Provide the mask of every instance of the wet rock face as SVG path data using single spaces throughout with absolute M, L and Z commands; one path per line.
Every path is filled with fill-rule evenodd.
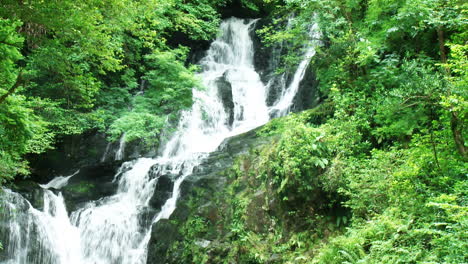
M 177 226 L 168 219 L 161 219 L 157 225 L 153 226 L 151 237 L 148 247 L 148 253 L 147 263 L 151 263 L 155 264 L 159 263 L 163 264 L 167 261 L 165 253 L 169 250 L 172 245 L 173 241 L 181 239 L 177 229 Z
M 107 142 L 104 134 L 98 133 L 95 130 L 81 135 L 75 135 L 62 138 L 60 142 L 56 145 L 54 149 L 38 155 L 31 155 L 28 157 L 32 170 L 32 178 L 39 182 L 47 182 L 56 176 L 61 175 L 70 175 L 80 167 L 87 166 L 99 163 L 106 149 Z
M 180 226 L 187 220 L 189 216 L 197 213 L 205 215 L 214 222 L 219 218 L 217 205 L 211 201 L 212 196 L 210 195 L 225 188 L 227 183 L 224 171 L 232 166 L 237 156 L 247 153 L 253 147 L 268 144 L 273 138 L 265 138 L 256 136 L 258 129 L 225 140 L 216 151 L 212 153 L 198 166 L 194 170 L 193 174 L 187 177 L 181 187 L 181 196 L 177 203 L 177 207 L 169 220 L 162 220 L 153 226 L 151 237 L 148 247 L 148 264 L 158 264 L 169 263 L 167 257 L 167 253 L 176 241 L 182 240 L 179 230 Z M 206 234 L 209 239 L 216 239 L 217 231 L 214 226 L 210 234 Z M 189 199 L 196 196 L 199 197 L 197 205 L 189 204 Z M 199 241 L 201 246 L 205 245 L 208 241 Z M 203 196 L 197 192 L 202 190 Z
M 182 185 L 193 185 L 198 186 L 202 185 L 215 187 L 219 183 L 223 184 L 226 179 L 219 174 L 232 166 L 235 159 L 239 155 L 247 153 L 251 148 L 266 144 L 271 141 L 271 138 L 265 138 L 257 136 L 257 131 L 262 128 L 257 128 L 257 129 L 232 137 L 227 139 L 219 146 L 217 150 L 211 153 L 199 166 L 195 167 L 193 173 L 189 176 L 187 178 Z M 190 195 L 182 193 L 182 198 Z M 212 183 L 207 182 L 211 179 L 215 181 Z M 211 185 L 216 182 L 215 186 Z
M 168 175 L 162 175 L 158 177 L 156 187 L 153 195 L 150 200 L 149 204 L 152 209 L 158 210 L 162 207 L 167 200 L 172 194 L 174 183 L 170 176 Z
M 256 33 L 256 31 L 271 23 L 271 19 L 260 19 L 255 25 L 255 30 L 251 32 L 255 51 L 254 58 L 254 65 L 255 69 L 259 74 L 261 79 L 264 84 L 269 86 L 269 89 L 267 97 L 267 105 L 272 106 L 281 95 L 282 90 L 291 80 L 291 75 L 286 72 L 284 76 L 276 73 L 281 66 L 281 56 L 286 55 L 286 47 L 283 47 L 282 44 L 267 46 L 262 42 L 261 36 Z
M 38 183 L 28 180 L 24 180 L 26 181 L 19 181 L 15 183 L 14 184 L 11 189 L 16 192 L 20 194 L 29 201 L 31 205 L 35 208 L 39 210 L 42 210 L 44 205 L 43 196 L 44 193 L 42 188 L 40 187 Z
M 320 93 L 318 89 L 318 85 L 319 83 L 310 64 L 306 72 L 306 73 L 299 86 L 299 89 L 293 100 L 293 104 L 291 110 L 293 112 L 298 112 L 316 107 L 319 103 L 321 99 Z
M 136 141 L 125 144 L 121 161 L 116 159 L 116 154 L 119 148 L 119 141 L 113 142 L 108 142 L 105 134 L 94 131 L 90 131 L 80 135 L 74 135 L 65 137 L 56 145 L 54 149 L 38 155 L 31 155 L 28 157 L 32 170 L 31 178 L 40 183 L 45 183 L 60 175 L 70 175 L 80 168 L 93 167 L 99 168 L 100 166 L 107 167 L 111 166 L 113 167 L 127 160 L 134 159 L 144 156 L 153 156 L 156 154 L 155 149 L 148 151 L 145 148 L 143 142 Z
M 97 200 L 103 197 L 113 195 L 116 191 L 118 186 L 118 182 L 114 180 L 115 173 L 120 164 L 121 163 L 108 163 L 85 167 L 80 169 L 79 173 L 69 179 L 68 184 L 60 190 L 64 197 L 68 212 L 74 211 L 88 202 Z
M 67 185 L 60 190 L 64 196 L 68 212 L 72 212 L 84 206 L 87 202 L 96 201 L 102 198 L 111 196 L 118 192 L 119 177 L 116 173 L 121 165 L 118 161 L 112 163 L 107 163 L 81 168 L 78 174 L 70 178 Z M 154 171 L 150 171 L 150 177 L 157 178 L 157 184 L 153 196 L 149 202 L 148 216 L 156 213 L 170 196 L 173 188 L 173 179 L 172 175 L 160 175 Z M 124 170 L 120 173 L 125 173 L 125 168 Z
M 255 28 L 251 31 L 251 36 L 253 43 L 255 53 L 254 54 L 254 66 L 255 70 L 260 74 L 261 80 L 265 83 L 272 76 L 279 65 L 279 56 L 282 54 L 275 51 L 281 51 L 277 47 L 271 46 L 266 46 L 262 41 L 261 36 L 256 33 L 257 30 L 261 29 L 271 23 L 271 19 L 259 19 L 255 24 Z
M 271 106 L 280 98 L 282 90 L 290 84 L 293 78 L 296 68 L 292 68 L 281 74 L 277 73 L 278 69 L 282 67 L 281 61 L 281 57 L 286 55 L 290 51 L 287 43 L 280 43 L 275 45 L 267 46 L 262 42 L 261 36 L 256 33 L 256 31 L 271 23 L 270 19 L 267 18 L 261 19 L 255 24 L 255 29 L 251 32 L 255 51 L 254 58 L 254 65 L 255 69 L 259 74 L 261 79 L 264 84 L 269 86 L 269 89 L 267 99 L 267 105 Z M 317 88 L 318 82 L 312 67 L 309 66 L 299 86 L 299 90 L 293 100 L 293 105 L 291 111 L 297 112 L 315 107 L 320 99 L 320 95 Z
M 231 82 L 227 81 L 226 76 L 227 72 L 225 72 L 222 77 L 218 78 L 216 81 L 218 88 L 218 93 L 219 93 L 222 100 L 224 107 L 225 105 L 225 110 L 229 117 L 229 126 L 232 126 L 234 119 L 234 103 L 233 98 L 232 87 Z

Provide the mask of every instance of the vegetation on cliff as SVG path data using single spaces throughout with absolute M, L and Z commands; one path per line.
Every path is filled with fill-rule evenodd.
M 290 47 L 300 48 L 307 39 L 306 33 L 312 21 L 317 22 L 324 38 L 312 65 L 320 83 L 319 87 L 326 100 L 319 108 L 271 122 L 260 135 L 280 134 L 280 139 L 267 147 L 260 148 L 241 158 L 229 173 L 230 179 L 227 189 L 217 193 L 210 209 L 193 208 L 189 219 L 180 228 L 182 240 L 176 243 L 168 254 L 174 263 L 467 263 L 467 205 L 466 136 L 468 71 L 467 4 L 462 1 L 361 1 L 286 1 L 273 12 L 273 23 L 259 31 L 267 44 L 285 43 Z M 292 49 L 283 59 L 284 68 L 297 63 L 297 54 Z M 192 199 L 192 204 L 199 205 L 206 195 L 199 189 L 200 194 Z M 283 26 L 291 14 L 296 14 L 293 22 Z
M 316 74 L 323 100 L 318 108 L 272 121 L 258 133 L 263 137 L 275 135 L 272 144 L 254 149 L 248 154 L 239 158 L 234 167 L 226 172 L 229 184 L 213 195 L 200 188 L 191 201 L 194 208 L 203 197 L 209 197 L 211 205 L 193 209 L 187 221 L 179 223 L 181 237 L 166 255 L 169 262 L 176 263 L 467 263 L 467 147 L 466 143 L 468 68 L 468 3 L 457 0 L 266 0 L 238 2 L 253 12 L 268 13 L 272 23 L 257 31 L 266 45 L 282 44 L 289 49 L 282 59 L 282 70 L 297 64 L 299 51 L 308 38 L 307 33 L 312 23 L 318 23 L 323 38 L 310 67 Z M 183 0 L 157 1 L 153 0 L 65 1 L 24 1 L 4 0 L 0 6 L 0 184 L 18 175 L 28 175 L 27 154 L 45 152 L 62 137 L 96 129 L 106 132 L 111 140 L 116 140 L 124 133 L 128 141 L 139 139 L 155 145 L 162 126 L 181 109 L 191 106 L 191 88 L 201 86 L 194 76 L 195 68 L 187 64 L 188 44 L 211 39 L 215 36 L 220 18 L 219 9 L 230 1 Z
M 467 221 L 465 165 L 456 151 L 439 153 L 440 169 L 435 165 L 432 145 L 427 138 L 417 136 L 404 147 L 374 148 L 362 135 L 359 124 L 352 120 L 342 120 L 337 116 L 330 117 L 324 124 L 317 124 L 316 120 L 328 115 L 330 110 L 326 109 L 322 107 L 274 121 L 260 132 L 261 137 L 279 132 L 280 137 L 271 144 L 252 150 L 249 154 L 239 157 L 234 167 L 226 172 L 229 180 L 226 189 L 219 190 L 214 196 L 202 187 L 198 188 L 188 204 L 192 206 L 188 220 L 178 223 L 181 240 L 175 243 L 167 255 L 170 263 L 461 263 L 466 262 L 466 235 Z

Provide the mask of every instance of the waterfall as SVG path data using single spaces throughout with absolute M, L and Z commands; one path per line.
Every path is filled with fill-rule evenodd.
M 124 157 L 125 150 L 126 144 L 125 138 L 125 134 L 124 132 L 120 138 L 119 143 L 119 147 L 115 154 L 115 160 L 122 160 Z M 104 158 L 105 160 L 105 155 Z
M 1 190 L 0 200 L 1 202 L 0 217 L 2 229 L 6 229 L 6 234 L 2 235 L 2 243 L 7 257 L 6 259 L 2 259 L 4 264 L 28 263 L 27 261 L 28 253 L 30 249 L 31 226 L 34 224 L 32 216 L 28 213 L 22 213 L 25 212 L 29 212 L 30 205 L 28 201 L 20 195 L 7 189 Z M 46 252 L 41 254 L 46 254 Z
M 107 144 L 104 152 L 103 155 L 100 160 L 101 162 L 105 162 L 111 146 L 112 145 L 111 142 L 108 142 Z
M 0 217 L 2 224 L 6 226 L 9 233 L 6 242 L 6 249 L 8 258 L 1 263 L 8 264 L 42 264 L 46 263 L 59 264 L 65 263 L 76 264 L 86 263 L 81 259 L 80 236 L 79 231 L 76 226 L 72 225 L 69 218 L 62 195 L 54 193 L 47 188 L 60 188 L 64 186 L 69 179 L 79 172 L 76 172 L 69 176 L 60 176 L 45 185 L 40 185 L 44 189 L 43 193 L 44 199 L 43 210 L 38 210 L 32 207 L 30 203 L 22 196 L 7 189 L 3 189 L 0 198 L 3 206 L 0 212 Z
M 157 179 L 151 179 L 148 173 L 152 166 L 156 164 L 157 160 L 146 158 L 142 158 L 132 162 L 123 163 L 124 171 L 117 175 L 118 189 L 116 194 L 98 201 L 89 203 L 83 208 L 76 211 L 71 214 L 72 223 L 80 230 L 82 252 L 85 263 L 135 263 L 135 259 L 141 254 L 138 250 L 140 244 L 146 235 L 145 228 L 140 225 L 140 216 L 147 205 L 152 195 Z
M 316 52 L 316 48 L 319 43 L 318 39 L 320 38 L 321 34 L 319 30 L 318 25 L 315 23 L 310 27 L 308 35 L 309 39 L 308 43 L 305 46 L 306 51 L 304 55 L 302 60 L 298 66 L 293 76 L 291 83 L 287 86 L 284 84 L 287 83 L 283 80 L 282 84 L 284 85 L 281 95 L 278 99 L 274 104 L 269 110 L 272 116 L 277 117 L 283 116 L 289 113 L 290 109 L 293 104 L 293 100 L 299 89 L 300 83 L 304 77 L 308 66 L 311 60 Z M 284 80 L 284 73 L 282 77 Z
M 146 263 L 147 245 L 150 238 L 152 225 L 161 220 L 169 218 L 175 209 L 181 185 L 197 166 L 227 138 L 250 130 L 264 124 L 269 120 L 272 109 L 268 109 L 266 101 L 268 89 L 262 82 L 254 67 L 254 52 L 253 43 L 250 35 L 256 20 L 246 20 L 231 18 L 221 23 L 219 36 L 211 45 L 205 57 L 200 61 L 201 71 L 200 76 L 206 89 L 202 90 L 193 89 L 194 104 L 191 109 L 182 113 L 177 130 L 164 146 L 159 157 L 153 158 L 143 158 L 123 163 L 114 179 L 118 184 L 117 192 L 112 196 L 88 203 L 68 216 L 62 194 L 51 192 L 48 188 L 58 189 L 66 185 L 69 178 L 63 177 L 44 185 L 44 211 L 35 210 L 24 198 L 7 190 L 8 206 L 12 207 L 21 204 L 28 212 L 21 221 L 11 220 L 10 235 L 7 247 L 8 253 L 13 259 L 2 263 L 81 264 L 111 264 L 118 263 L 127 264 Z M 174 179 L 172 194 L 158 213 L 153 213 L 147 222 L 144 216 L 149 210 L 149 203 L 156 187 L 160 175 L 172 175 Z M 303 62 L 299 66 L 293 82 L 284 92 L 273 108 L 283 113 L 287 112 L 313 52 L 306 52 Z M 36 233 L 40 246 L 34 252 L 26 245 L 29 241 L 30 233 Z M 124 134 L 121 138 L 119 148 L 114 159 L 121 160 L 125 147 Z M 6 212 L 11 212 L 13 208 L 7 208 Z
M 79 170 L 68 176 L 60 176 L 56 177 L 46 184 L 39 184 L 39 186 L 45 189 L 48 189 L 53 188 L 58 190 L 59 189 L 60 189 L 68 184 L 68 180 L 72 177 L 76 175 L 81 171 Z

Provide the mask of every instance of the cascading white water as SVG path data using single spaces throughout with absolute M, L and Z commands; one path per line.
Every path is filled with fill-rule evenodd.
M 100 160 L 100 162 L 105 162 L 107 158 L 109 152 L 112 144 L 110 143 L 112 142 L 108 142 L 108 144 L 107 144 L 104 152 Z
M 59 176 L 47 184 L 40 186 L 44 189 L 43 210 L 38 210 L 32 207 L 30 203 L 20 195 L 5 189 L 1 190 L 2 192 L 1 199 L 3 207 L 1 212 L 2 224 L 8 225 L 9 231 L 9 235 L 6 247 L 9 258 L 1 263 L 10 264 L 42 264 L 46 263 L 59 264 L 63 263 L 78 264 L 84 263 L 81 254 L 79 230 L 71 224 L 62 195 L 56 195 L 47 188 L 52 188 L 59 189 L 64 186 L 69 179 L 79 172 L 75 172 L 74 174 L 66 177 Z
M 163 206 L 160 213 L 154 218 L 153 222 L 169 217 L 174 211 L 182 182 L 209 152 L 214 151 L 225 138 L 254 128 L 268 121 L 268 113 L 265 88 L 253 67 L 253 44 L 249 34 L 253 21 L 246 23 L 239 19 L 230 19 L 221 25 L 222 34 L 211 46 L 201 63 L 203 70 L 201 77 L 206 87 L 205 91 L 193 90 L 194 104 L 191 110 L 183 113 L 176 133 L 166 145 L 161 157 L 154 159 L 138 159 L 130 170 L 120 175 L 119 189 L 116 195 L 98 203 L 91 203 L 86 207 L 72 214 L 73 221 L 81 231 L 85 258 L 98 263 L 143 263 L 151 225 L 144 231 L 139 223 L 139 213 L 147 206 L 157 180 L 149 178 L 148 173 L 151 167 L 156 166 L 160 174 L 180 175 L 175 181 L 172 195 Z M 219 93 L 217 82 L 223 76 L 231 84 L 234 116 L 233 125 L 229 125 L 229 117 Z
M 49 259 L 44 259 L 42 263 L 64 263 L 77 264 L 84 263 L 81 256 L 80 237 L 79 231 L 76 226 L 71 224 L 65 205 L 63 197 L 61 194 L 55 195 L 51 190 L 44 190 L 44 208 L 42 212 L 31 207 L 30 211 L 34 218 L 34 225 L 38 228 L 37 233 L 40 241 L 47 243 L 47 247 L 50 251 Z
M 69 179 L 74 176 L 80 172 L 80 170 L 75 171 L 72 175 L 66 176 L 60 176 L 56 177 L 48 183 L 46 184 L 39 184 L 39 186 L 45 189 L 49 189 L 52 188 L 56 189 L 60 189 L 68 184 Z
M 33 208 L 23 199 L 29 205 L 28 221 L 22 222 L 35 226 L 41 246 L 36 260 L 32 261 L 25 259 L 31 253 L 20 251 L 21 246 L 12 248 L 13 253 L 23 257 L 7 263 L 108 264 L 146 263 L 146 251 L 151 232 L 152 225 L 160 220 L 169 218 L 175 209 L 177 200 L 180 194 L 180 187 L 183 182 L 210 152 L 214 151 L 227 138 L 248 131 L 269 121 L 269 111 L 266 102 L 267 90 L 254 68 L 253 44 L 250 33 L 256 20 L 244 20 L 232 18 L 221 23 L 221 34 L 212 44 L 205 57 L 200 63 L 203 69 L 200 75 L 206 89 L 193 91 L 194 103 L 191 110 L 183 112 L 176 132 L 164 147 L 161 156 L 154 159 L 144 158 L 124 163 L 115 177 L 114 181 L 118 182 L 118 189 L 115 195 L 91 202 L 74 212 L 68 218 L 62 195 L 44 189 L 44 211 L 39 211 Z M 148 207 L 158 181 L 157 177 L 150 177 L 151 169 L 158 175 L 175 175 L 172 194 L 162 207 L 160 212 L 147 223 L 141 220 Z M 295 75 L 296 83 L 300 82 L 312 54 L 308 52 Z M 47 189 L 65 185 L 68 179 L 62 178 L 41 187 Z M 283 93 L 284 101 L 292 101 L 291 94 L 297 91 L 293 84 Z M 282 97 L 275 106 L 279 110 L 286 112 L 290 106 L 282 102 Z M 14 232 L 11 241 L 24 243 L 24 237 Z M 120 150 L 125 147 L 121 139 Z M 115 159 L 121 158 L 117 151 Z M 15 226 L 12 230 L 20 228 Z
M 29 210 L 30 206 L 29 202 L 20 195 L 7 189 L 3 189 L 1 195 L 1 202 L 0 217 L 2 220 L 2 228 L 8 230 L 8 234 L 2 236 L 7 241 L 2 241 L 4 249 L 8 258 L 1 263 L 7 264 L 26 263 L 30 246 L 30 239 L 31 226 L 34 224 L 33 219 L 29 213 L 20 213 Z M 45 251 L 43 255 L 47 254 Z
M 115 154 L 115 160 L 122 160 L 124 155 L 126 144 L 125 137 L 125 133 L 123 133 L 119 141 L 119 147 Z M 105 155 L 104 158 L 105 160 Z
M 96 202 L 88 203 L 84 208 L 72 213 L 71 218 L 74 225 L 78 227 L 81 237 L 81 244 L 84 263 L 135 263 L 135 258 L 142 254 L 138 250 L 140 244 L 146 234 L 142 230 L 139 221 L 143 208 L 147 206 L 153 192 L 157 179 L 151 179 L 148 173 L 150 169 L 157 161 L 145 157 L 132 162 L 127 162 L 122 167 L 131 168 L 117 175 L 118 185 L 118 189 L 116 194 Z
M 306 45 L 306 50 L 305 54 L 296 71 L 291 82 L 287 87 L 282 89 L 282 94 L 270 109 L 270 113 L 275 117 L 280 117 L 288 114 L 293 103 L 294 98 L 298 91 L 300 83 L 304 77 L 308 66 L 311 60 L 315 54 L 317 45 L 319 45 L 319 39 L 321 35 L 317 24 L 315 23 L 310 27 L 308 36 L 310 41 Z

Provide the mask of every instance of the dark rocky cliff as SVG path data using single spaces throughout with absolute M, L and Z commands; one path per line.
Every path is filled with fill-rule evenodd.
M 277 99 L 281 96 L 281 92 L 284 87 L 288 87 L 292 81 L 296 69 L 295 67 L 287 69 L 281 75 L 277 72 L 279 68 L 283 67 L 283 63 L 281 60 L 281 56 L 285 56 L 290 51 L 287 43 L 279 43 L 275 45 L 266 46 L 257 32 L 257 30 L 263 28 L 271 23 L 271 19 L 265 18 L 257 21 L 255 28 L 252 32 L 252 38 L 254 42 L 255 55 L 254 56 L 254 65 L 256 70 L 259 74 L 262 81 L 265 85 L 269 85 L 269 93 L 267 99 L 267 104 L 270 106 L 274 104 Z M 315 74 L 312 68 L 308 67 L 304 76 L 299 86 L 299 89 L 293 101 L 292 112 L 297 112 L 317 106 L 321 96 L 317 88 L 318 84 Z
M 168 263 L 169 259 L 167 253 L 174 244 L 183 239 L 182 235 L 179 231 L 180 228 L 190 216 L 195 213 L 194 210 L 201 210 L 208 214 L 212 213 L 215 205 L 211 199 L 214 197 L 210 194 L 220 192 L 226 188 L 228 182 L 226 176 L 226 170 L 232 167 L 236 158 L 243 154 L 245 154 L 257 147 L 263 146 L 268 144 L 275 139 L 271 137 L 259 137 L 257 134 L 258 129 L 225 140 L 216 152 L 211 153 L 207 159 L 200 165 L 194 169 L 194 173 L 188 177 L 181 187 L 181 196 L 178 201 L 176 210 L 169 219 L 164 219 L 159 222 L 154 224 L 148 249 L 148 264 L 157 264 Z M 191 203 L 196 199 L 197 203 Z

